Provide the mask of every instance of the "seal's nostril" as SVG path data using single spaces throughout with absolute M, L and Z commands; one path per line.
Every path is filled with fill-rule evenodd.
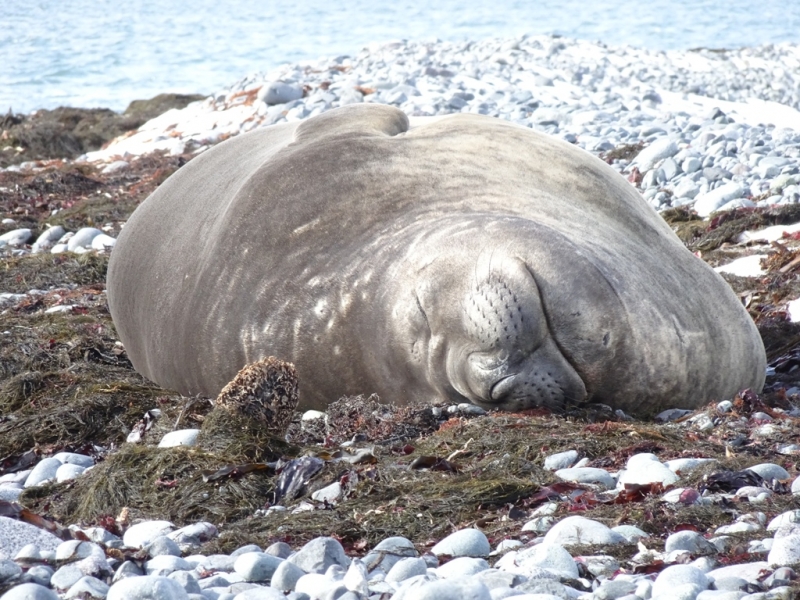
M 499 401 L 512 392 L 515 386 L 517 374 L 513 374 L 505 377 L 497 381 L 492 387 L 490 393 L 491 399 L 495 401 Z

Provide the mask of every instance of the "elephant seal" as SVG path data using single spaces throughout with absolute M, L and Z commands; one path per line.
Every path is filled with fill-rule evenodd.
M 376 393 L 386 402 L 400 403 L 445 399 L 510 410 L 544 407 L 559 411 L 578 403 L 601 402 L 631 413 L 647 414 L 668 407 L 692 408 L 747 388 L 761 390 L 765 376 L 765 351 L 754 324 L 725 281 L 686 249 L 660 217 L 619 174 L 595 157 L 567 143 L 499 119 L 459 114 L 410 128 L 406 114 L 388 105 L 345 106 L 304 121 L 270 127 L 232 138 L 197 157 L 173 175 L 138 207 L 120 234 L 107 271 L 109 305 L 118 333 L 136 370 L 165 388 L 212 397 L 245 365 L 271 355 L 293 362 L 299 375 L 301 408 L 321 408 L 344 395 Z

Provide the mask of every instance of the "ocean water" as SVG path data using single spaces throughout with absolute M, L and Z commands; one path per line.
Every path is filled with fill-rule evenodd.
M 639 3 L 616 0 L 438 0 L 434 3 L 415 0 L 347 0 L 274 0 L 267 2 L 232 0 L 139 0 L 124 3 L 110 0 L 1 0 L 0 5 L 0 111 L 22 112 L 59 106 L 106 107 L 122 111 L 131 100 L 150 97 L 161 92 L 214 93 L 250 73 L 270 70 L 282 63 L 355 53 L 369 43 L 402 39 L 425 40 L 471 40 L 527 34 L 550 34 L 658 49 L 723 48 L 800 41 L 800 0 L 647 0 Z

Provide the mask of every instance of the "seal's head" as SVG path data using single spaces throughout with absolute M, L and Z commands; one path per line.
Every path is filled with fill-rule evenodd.
M 469 401 L 484 408 L 516 411 L 540 407 L 562 412 L 566 406 L 586 400 L 587 391 L 582 378 L 564 355 L 550 331 L 546 314 L 536 282 L 526 264 L 517 257 L 493 255 L 478 263 L 469 271 L 461 270 L 464 276 L 455 281 L 441 277 L 442 269 L 434 269 L 439 277 L 423 279 L 416 291 L 418 307 L 428 328 L 427 347 L 428 365 L 446 375 L 437 379 L 448 383 L 446 392 L 451 397 Z

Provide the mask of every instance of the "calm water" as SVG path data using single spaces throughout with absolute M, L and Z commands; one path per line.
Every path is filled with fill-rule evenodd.
M 165 91 L 212 93 L 250 73 L 268 70 L 282 63 L 331 55 L 353 54 L 370 42 L 398 39 L 457 40 L 548 33 L 601 41 L 614 45 L 628 44 L 657 49 L 683 49 L 701 46 L 724 47 L 800 41 L 800 0 L 647 0 L 639 3 L 614 0 L 438 0 L 434 3 L 411 0 L 350 0 L 344 4 L 330 0 L 275 0 L 268 2 L 233 0 L 135 0 L 131 2 L 104 0 L 51 0 L 43 3 L 29 0 L 0 0 L 0 111 L 25 112 L 62 105 L 110 107 L 120 111 L 133 99 L 146 98 Z

